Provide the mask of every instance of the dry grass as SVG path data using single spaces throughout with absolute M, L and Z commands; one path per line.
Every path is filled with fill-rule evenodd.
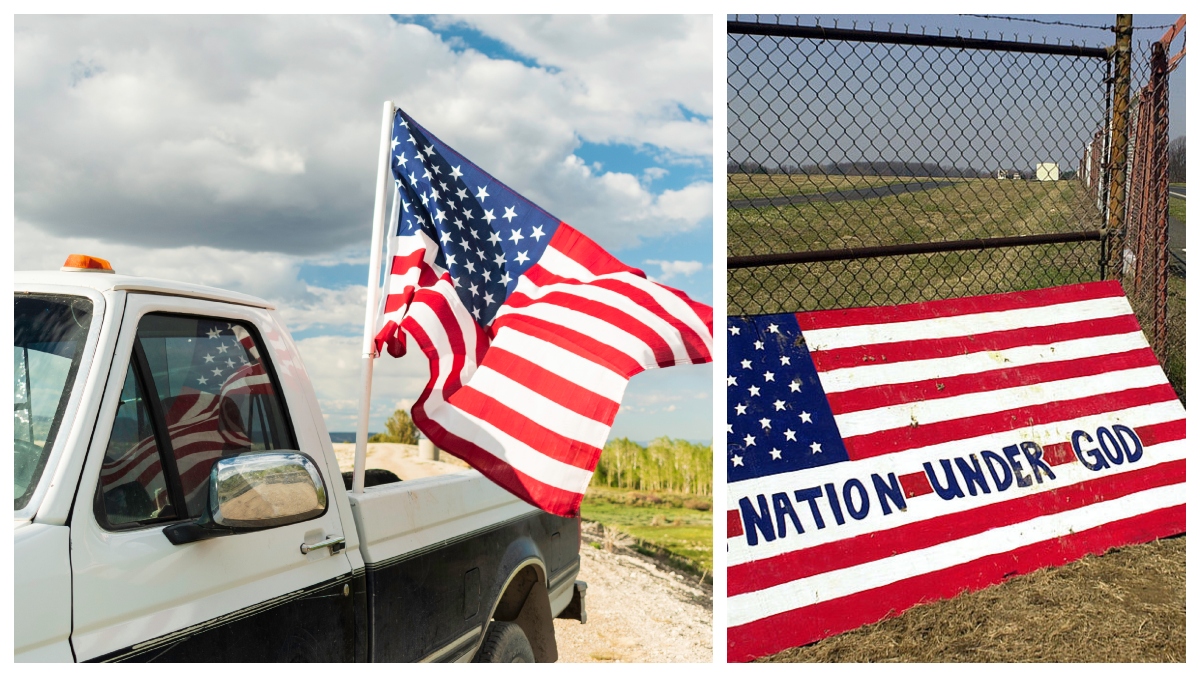
M 896 617 L 803 647 L 788 650 L 762 660 L 773 662 L 1184 662 L 1186 658 L 1186 535 L 1146 544 L 1114 550 L 1100 557 L 1090 556 L 1062 567 L 1042 570 L 972 594 L 917 607 Z
M 729 174 L 727 186 L 727 197 L 731 200 L 737 200 L 803 194 L 807 195 L 835 191 L 840 191 L 902 183 L 909 183 L 924 180 L 920 178 L 893 176 L 857 176 L 802 174 Z

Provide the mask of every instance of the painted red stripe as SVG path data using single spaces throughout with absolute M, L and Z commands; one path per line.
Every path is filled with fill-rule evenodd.
M 1185 439 L 1186 435 L 1186 419 L 1180 419 L 1174 421 L 1138 427 L 1134 430 L 1145 447 Z M 1078 461 L 1070 441 L 1043 446 L 1044 458 L 1048 465 L 1055 466 Z
M 391 275 L 397 275 L 402 276 L 414 269 L 418 270 L 418 279 L 416 287 L 431 287 L 438 281 L 439 275 L 432 267 L 425 262 L 424 258 L 427 252 L 423 249 L 419 249 L 407 254 L 394 256 L 390 270 Z
M 517 382 L 578 414 L 606 425 L 611 426 L 619 409 L 619 404 L 519 356 L 494 345 L 486 355 L 483 365 Z
M 1176 400 L 1177 396 L 1169 383 L 1037 405 L 1033 405 L 946 421 L 904 427 L 844 438 L 845 447 L 851 460 L 858 460 L 963 439 L 1088 416 L 1144 405 Z
M 818 372 L 844 368 L 950 357 L 989 351 L 997 351 L 1035 345 L 1048 345 L 1071 340 L 1093 338 L 1141 331 L 1136 318 L 1133 314 L 1060 324 L 1035 328 L 1021 328 L 938 339 L 924 339 L 813 351 L 811 355 Z
M 912 498 L 928 494 L 933 493 L 933 489 L 926 474 L 922 472 L 909 473 L 911 474 L 900 475 L 898 479 L 903 490 L 905 498 Z
M 949 377 L 927 379 L 907 383 L 882 385 L 826 394 L 834 415 L 914 402 L 937 400 L 968 394 L 993 391 L 1144 367 L 1158 366 L 1158 361 L 1150 347 L 1126 352 L 1007 368 Z
M 1038 307 L 1103 298 L 1125 296 L 1117 281 L 1103 281 L 1033 290 L 900 305 L 805 312 L 796 315 L 801 331 L 911 321 Z
M 727 510 L 727 538 L 731 538 L 743 535 L 744 531 L 739 509 Z
M 703 338 L 686 323 L 663 307 L 653 295 L 631 282 L 613 279 L 603 279 L 584 281 L 558 276 L 539 266 L 534 266 L 525 273 L 525 277 L 539 287 L 546 288 L 552 285 L 591 287 L 603 289 L 625 297 L 640 307 L 650 312 L 673 329 L 679 336 L 658 337 L 656 341 L 670 343 L 678 342 L 683 346 L 691 363 L 699 363 L 712 360 Z M 642 284 L 649 285 L 656 284 L 642 278 Z
M 594 471 L 602 449 L 552 431 L 499 400 L 474 389 L 468 384 L 457 391 L 448 401 L 451 406 L 487 422 L 526 445 L 548 457 L 590 472 Z
M 439 370 L 444 368 L 449 376 L 442 387 L 444 399 L 448 399 L 462 386 L 461 373 L 466 361 L 466 348 L 465 341 L 449 300 L 433 289 L 420 289 L 414 296 L 414 303 L 423 303 L 432 311 L 446 336 L 451 350 L 451 355 L 447 358 L 442 357 L 428 335 L 411 313 L 404 318 L 401 324 L 402 328 L 416 337 L 418 328 L 423 339 L 418 340 L 418 344 L 427 357 L 432 372 L 436 363 Z M 432 376 L 427 387 L 432 387 L 434 380 Z
M 889 585 L 786 612 L 731 628 L 727 633 L 728 661 L 742 662 L 820 640 L 836 634 L 898 614 L 918 604 L 954 597 L 963 592 L 976 591 L 1001 582 L 1015 575 L 1023 575 L 1048 566 L 1059 566 L 1090 554 L 1100 555 L 1112 547 L 1147 542 L 1185 531 L 1185 506 L 1175 506 L 1128 518 L 1065 536 L 1020 547 L 1008 552 L 982 558 L 943 570 L 917 575 Z
M 592 337 L 543 319 L 515 314 L 507 314 L 496 319 L 491 327 L 494 336 L 505 327 L 511 327 L 515 330 L 540 339 L 604 366 L 628 379 L 644 370 L 641 364 L 626 354 Z
M 523 293 L 518 292 L 510 295 L 505 302 L 505 308 L 520 309 L 535 306 L 543 307 L 549 305 L 565 308 L 596 318 L 614 326 L 637 338 L 650 349 L 657 366 L 662 367 L 675 365 L 674 354 L 669 345 L 651 328 L 633 316 L 621 310 L 605 304 L 564 292 L 549 292 L 535 299 L 527 296 Z
M 914 523 L 870 533 L 729 567 L 727 577 L 727 589 L 730 596 L 762 590 L 789 582 L 882 559 L 983 533 L 989 530 L 1020 523 L 1041 516 L 1055 514 L 1114 499 L 1152 488 L 1182 483 L 1185 476 L 1185 462 L 1181 459 L 1122 473 L 1114 474 L 961 512 L 934 517 Z

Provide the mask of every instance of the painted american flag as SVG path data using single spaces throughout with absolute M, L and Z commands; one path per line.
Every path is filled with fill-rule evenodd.
M 712 309 L 671 288 L 649 281 L 641 271 L 624 265 L 587 238 L 481 170 L 398 110 L 393 126 L 392 167 L 400 206 L 388 242 L 384 300 L 375 347 L 397 357 L 405 353 L 410 337 L 429 359 L 430 380 L 412 409 L 413 422 L 436 445 L 462 459 L 518 497 L 551 513 L 575 516 L 631 377 L 645 369 L 711 361 Z
M 812 642 L 897 614 L 913 606 L 995 584 L 1006 578 L 1113 548 L 1185 531 L 1185 412 L 1143 335 L 1118 282 L 1098 282 L 1040 290 L 898 306 L 728 318 L 728 657 L 739 662 Z

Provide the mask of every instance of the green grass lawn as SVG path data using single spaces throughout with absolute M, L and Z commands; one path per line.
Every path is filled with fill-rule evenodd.
M 581 509 L 583 519 L 597 522 L 625 533 L 641 542 L 634 547 L 654 556 L 669 553 L 674 564 L 697 574 L 711 575 L 713 563 L 712 516 L 712 497 L 636 491 L 598 487 L 590 487 Z
M 837 191 L 848 191 L 862 188 L 920 181 L 925 180 L 920 178 L 889 176 L 858 176 L 803 174 L 729 174 L 727 186 L 727 200 L 737 200 L 800 194 L 813 194 Z
M 1185 208 L 1186 203 L 1185 199 L 1174 197 L 1169 197 L 1169 215 L 1174 218 L 1182 222 L 1186 222 L 1185 216 L 1186 206 Z

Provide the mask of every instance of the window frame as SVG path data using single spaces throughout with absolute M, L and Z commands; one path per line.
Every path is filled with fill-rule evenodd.
M 103 483 L 97 479 L 93 500 L 93 513 L 100 527 L 108 532 L 121 532 L 160 527 L 197 519 L 186 514 L 187 507 L 174 449 L 168 431 L 165 414 L 141 340 L 140 330 L 142 322 L 146 317 L 153 316 L 218 322 L 235 323 L 247 330 L 259 352 L 259 356 L 281 408 L 281 421 L 292 442 L 298 447 L 295 429 L 285 395 L 279 381 L 272 358 L 257 326 L 250 320 L 189 313 L 162 311 L 150 311 L 139 316 L 134 333 L 131 353 L 127 369 L 132 369 L 136 380 L 146 400 L 146 405 L 172 503 L 176 510 L 176 516 L 135 521 L 114 525 L 109 522 L 103 499 Z M 304 453 L 299 448 L 286 450 Z M 99 472 L 104 472 L 102 463 Z M 263 453 L 251 451 L 246 453 Z

